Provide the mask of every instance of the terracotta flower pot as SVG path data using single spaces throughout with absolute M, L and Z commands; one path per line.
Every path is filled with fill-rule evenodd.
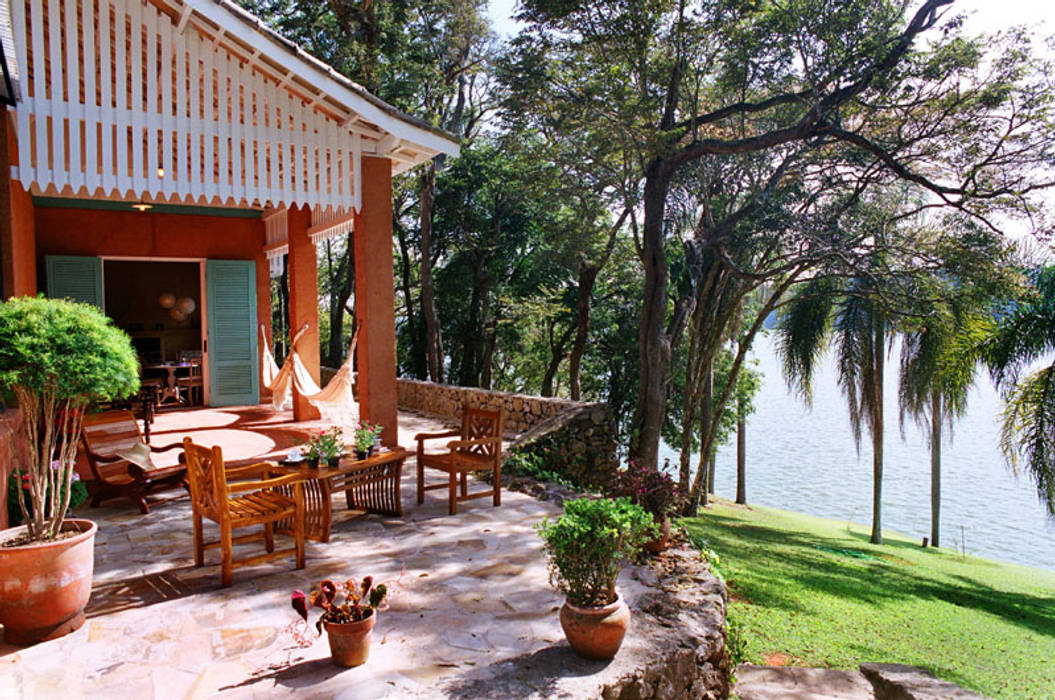
M 630 610 L 620 594 L 613 603 L 600 607 L 578 607 L 566 601 L 560 611 L 560 622 L 571 647 L 578 655 L 588 659 L 599 660 L 610 660 L 616 655 L 623 641 L 631 616 Z
M 664 516 L 659 523 L 660 529 L 660 536 L 644 544 L 644 549 L 651 553 L 660 553 L 671 547 L 671 525 L 669 517 Z
M 360 622 L 342 623 L 323 622 L 328 636 L 333 663 L 338 666 L 353 667 L 361 665 L 367 661 L 369 655 L 372 630 L 376 621 L 377 613 L 373 613 L 368 617 Z
M 12 644 L 25 645 L 57 638 L 76 630 L 85 623 L 84 609 L 90 597 L 94 562 L 94 539 L 98 525 L 88 520 L 67 519 L 62 526 L 64 531 L 80 531 L 78 535 L 57 541 L 14 548 L 0 547 L 0 621 L 4 626 L 4 640 Z M 0 532 L 0 541 L 6 541 L 25 532 L 25 525 Z

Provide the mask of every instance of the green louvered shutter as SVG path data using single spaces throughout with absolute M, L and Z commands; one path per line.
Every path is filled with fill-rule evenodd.
M 79 302 L 92 304 L 100 308 L 103 307 L 102 263 L 100 258 L 76 256 L 46 256 L 47 276 L 47 295 L 51 298 L 64 298 Z
M 208 260 L 206 267 L 209 375 L 209 403 L 213 406 L 255 404 L 259 402 L 257 343 L 255 330 L 256 312 L 255 263 L 251 261 Z

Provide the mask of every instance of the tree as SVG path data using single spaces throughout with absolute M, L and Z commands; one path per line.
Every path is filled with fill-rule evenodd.
M 789 383 L 797 387 L 807 402 L 811 399 L 813 378 L 818 362 L 831 342 L 835 343 L 838 380 L 848 404 L 850 422 L 855 442 L 859 452 L 863 425 L 867 426 L 872 442 L 873 473 L 872 544 L 882 544 L 882 502 L 884 423 L 883 407 L 885 362 L 888 341 L 892 334 L 892 325 L 880 297 L 881 292 L 872 275 L 839 280 L 827 278 L 805 283 L 783 314 L 778 328 L 780 353 Z
M 1028 196 L 1039 184 L 1029 170 L 1052 153 L 1046 81 L 1019 37 L 1005 38 L 988 57 L 980 40 L 966 40 L 951 23 L 924 48 L 912 48 L 919 36 L 936 26 L 952 0 L 926 0 L 910 13 L 905 4 L 880 1 L 743 5 L 738 2 L 591 2 L 526 0 L 519 16 L 529 27 L 514 43 L 513 63 L 520 78 L 517 89 L 548 103 L 547 122 L 564 133 L 605 134 L 633 167 L 640 183 L 640 255 L 644 278 L 639 340 L 639 379 L 632 458 L 655 467 L 674 348 L 708 285 L 702 251 L 732 247 L 745 219 L 759 215 L 790 181 L 803 188 L 796 200 L 811 206 L 900 180 L 916 183 L 935 197 L 921 206 L 952 206 L 984 218 L 1015 205 L 1014 196 Z M 739 193 L 731 198 L 720 188 L 697 191 L 704 205 L 692 246 L 690 284 L 671 288 L 670 194 L 690 169 L 729 170 L 740 166 Z M 803 178 L 803 159 L 822 154 L 828 165 Z M 781 284 L 795 266 L 787 258 L 770 279 Z M 701 358 L 704 367 L 722 341 L 709 340 Z M 748 266 L 731 271 L 734 276 L 754 274 Z M 814 250 L 804 257 L 818 263 Z M 724 337 L 720 327 L 709 337 Z
M 17 498 L 30 541 L 43 543 L 59 536 L 69 503 L 78 443 L 84 415 L 94 401 L 106 401 L 135 394 L 139 387 L 138 363 L 128 335 L 119 329 L 97 307 L 65 300 L 19 297 L 0 303 L 0 390 L 14 392 L 22 414 L 20 429 L 27 452 L 25 463 L 16 463 L 14 474 L 19 484 L 24 474 L 30 495 L 28 508 L 24 498 Z
M 1047 364 L 1023 376 L 1023 370 L 1055 351 L 1055 267 L 1044 267 L 1034 272 L 1028 288 L 1023 294 L 1009 303 L 981 343 L 982 355 L 997 386 L 1003 390 L 1006 402 L 1002 420 L 1001 446 L 1012 469 L 1018 474 L 1021 465 L 1035 484 L 1039 498 L 1050 518 L 1055 519 L 1055 363 Z
M 940 547 L 942 423 L 947 423 L 951 431 L 954 421 L 966 412 L 969 390 L 973 384 L 978 358 L 976 353 L 966 349 L 963 338 L 967 329 L 978 324 L 977 308 L 958 304 L 942 303 L 932 307 L 928 313 L 912 321 L 902 334 L 902 347 L 899 382 L 900 421 L 903 427 L 906 414 L 910 415 L 927 432 L 931 459 L 931 546 Z

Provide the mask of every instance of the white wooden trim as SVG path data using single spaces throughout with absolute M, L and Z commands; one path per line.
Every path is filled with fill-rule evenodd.
M 275 69 L 245 56 L 245 46 L 230 48 L 233 40 L 254 46 L 280 64 L 298 56 L 284 47 L 278 52 L 269 33 L 254 30 L 264 41 L 244 42 L 243 19 L 229 14 L 221 32 L 204 35 L 192 17 L 183 23 L 144 0 L 14 0 L 12 15 L 19 75 L 26 76 L 16 114 L 19 159 L 12 169 L 31 191 L 113 198 L 252 207 L 320 206 L 331 210 L 358 211 L 362 205 L 362 155 L 391 147 L 396 170 L 408 162 L 397 153 L 406 144 L 397 132 L 378 131 L 369 125 L 386 112 L 362 95 L 356 98 L 372 109 L 361 115 L 334 114 L 334 106 L 288 78 L 302 74 L 289 71 L 281 78 Z M 305 75 L 314 75 L 321 69 L 309 60 Z M 426 154 L 428 147 L 415 144 L 413 150 Z

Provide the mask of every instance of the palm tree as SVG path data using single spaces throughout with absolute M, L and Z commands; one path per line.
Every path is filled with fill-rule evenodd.
M 989 338 L 982 345 L 983 357 L 997 385 L 1004 393 L 1006 403 L 1002 418 L 1001 446 L 1016 476 L 1021 465 L 1036 485 L 1038 496 L 1051 518 L 1055 520 L 1055 362 L 1021 376 L 1024 369 L 1055 351 L 1055 267 L 1046 267 L 1035 273 L 1028 293 L 1016 301 L 996 323 Z
M 947 422 L 951 431 L 953 421 L 965 413 L 970 388 L 973 384 L 978 358 L 964 338 L 966 333 L 977 326 L 980 320 L 972 311 L 951 303 L 938 304 L 904 331 L 902 345 L 899 390 L 900 422 L 903 430 L 906 414 L 911 416 L 925 431 L 928 427 L 931 462 L 931 526 L 930 545 L 940 547 L 941 467 L 942 422 Z M 931 300 L 938 295 L 928 295 Z
M 819 278 L 806 283 L 789 303 L 778 325 L 778 347 L 789 384 L 797 388 L 808 404 L 812 397 L 812 383 L 815 370 L 830 342 L 835 344 L 839 384 L 848 403 L 850 420 L 856 445 L 859 453 L 863 426 L 867 426 L 872 441 L 873 463 L 873 511 L 871 543 L 882 544 L 881 503 L 883 472 L 883 388 L 887 343 L 892 327 L 882 306 L 876 279 L 867 273 L 847 278 Z

